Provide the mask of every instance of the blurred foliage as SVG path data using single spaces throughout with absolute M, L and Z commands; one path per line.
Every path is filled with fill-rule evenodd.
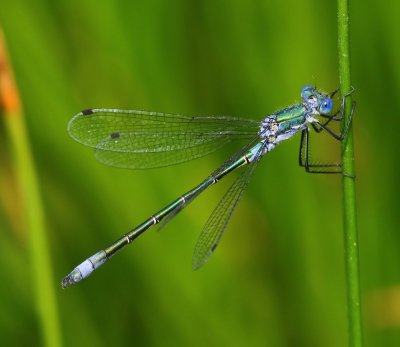
M 42 191 L 55 278 L 61 279 L 79 262 L 106 245 L 200 181 L 228 157 L 233 147 L 199 160 L 169 168 L 147 171 L 131 171 L 105 167 L 95 161 L 90 150 L 72 141 L 66 132 L 67 121 L 80 110 L 91 107 L 117 107 L 199 115 L 220 114 L 259 118 L 298 100 L 301 86 L 312 83 L 329 92 L 337 87 L 336 15 L 335 2 L 308 1 L 216 1 L 152 0 L 146 1 L 0 0 L 0 17 L 21 96 Z M 298 139 L 292 139 L 264 158 L 215 255 L 201 271 L 191 271 L 191 251 L 203 224 L 232 177 L 207 192 L 159 233 L 153 229 L 84 282 L 64 292 L 55 282 L 64 346 L 325 346 L 345 346 L 347 341 L 342 244 L 340 176 L 307 174 L 297 166 Z M 399 163 L 396 139 L 400 83 L 400 46 L 398 22 L 399 4 L 393 0 L 382 3 L 357 0 L 351 2 L 352 75 L 358 104 L 354 121 L 357 175 L 358 206 L 366 346 L 400 346 L 400 244 L 398 202 L 400 191 L 398 181 Z M 36 274 L 30 272 L 27 236 L 21 216 L 4 128 L 0 121 L 0 298 L 0 335 L 3 346 L 41 346 L 43 342 L 30 283 Z M 316 149 L 316 157 L 332 150 L 335 143 Z

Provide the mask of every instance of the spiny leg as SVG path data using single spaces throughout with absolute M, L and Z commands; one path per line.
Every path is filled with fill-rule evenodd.
M 341 114 L 340 110 L 338 110 L 335 114 L 331 115 L 319 115 L 322 117 L 327 119 L 328 120 L 323 123 L 322 122 L 322 126 L 318 126 L 314 123 L 311 123 L 312 126 L 315 131 L 315 132 L 319 133 L 332 121 L 339 121 L 339 123 L 342 119 L 342 116 L 335 117 L 339 114 Z
M 324 130 L 328 133 L 334 138 L 339 141 L 342 141 L 347 135 L 348 131 L 351 126 L 356 104 L 354 100 L 352 103 L 352 106 L 350 114 L 349 119 L 343 130 L 339 135 L 327 126 L 331 121 L 341 121 L 343 118 L 344 111 L 346 104 L 346 97 L 350 95 L 355 91 L 353 86 L 350 92 L 342 96 L 342 100 L 340 109 L 333 115 L 320 115 L 321 117 L 329 119 L 322 123 L 318 121 L 312 123 L 314 130 L 318 133 Z M 340 116 L 336 115 L 340 114 Z
M 301 138 L 299 154 L 299 165 L 305 168 L 305 171 L 309 173 L 341 173 L 341 164 L 337 163 L 327 164 L 314 164 L 310 163 L 309 138 L 309 128 L 307 128 L 302 131 Z
M 351 91 L 346 94 L 342 97 L 341 107 L 332 115 L 328 115 L 320 114 L 320 117 L 322 117 L 329 120 L 322 123 L 324 127 L 320 126 L 318 126 L 314 123 L 312 123 L 313 129 L 318 133 L 325 129 L 324 128 L 332 121 L 338 121 L 338 122 L 342 121 L 343 117 L 343 111 L 345 108 L 346 97 L 352 94 L 355 90 L 353 86 L 351 90 Z M 334 90 L 329 96 L 332 99 L 334 95 L 338 92 L 339 89 Z M 352 114 L 354 111 L 355 103 L 353 103 Z M 350 123 L 347 125 L 350 126 Z
M 354 112 L 356 104 L 354 100 L 352 103 L 352 107 L 349 119 L 343 130 L 340 134 L 338 134 L 331 129 L 325 124 L 318 121 L 318 120 L 313 123 L 312 124 L 313 128 L 316 130 L 315 125 L 315 124 L 319 126 L 337 140 L 341 142 L 347 135 L 349 129 L 350 129 Z M 325 123 L 329 123 L 329 119 L 328 121 Z M 316 131 L 318 132 L 322 131 L 320 130 Z
M 310 164 L 309 135 L 309 128 L 307 128 L 302 131 L 300 147 L 299 154 L 299 165 L 305 168 L 306 172 L 313 173 L 342 173 L 341 167 L 341 163 L 317 164 Z M 333 115 L 320 115 L 323 117 L 329 119 L 323 123 L 320 122 L 312 123 L 311 124 L 314 130 L 319 133 L 323 130 L 327 131 L 330 135 L 339 141 L 342 141 L 346 136 L 351 125 L 356 103 L 353 101 L 350 115 L 349 120 L 340 135 L 336 133 L 327 126 L 331 121 L 341 121 L 343 118 L 343 111 L 345 107 L 345 98 L 349 95 L 355 91 L 353 87 L 352 90 L 348 93 L 342 97 L 342 101 L 341 108 Z M 331 94 L 337 93 L 336 91 Z M 336 115 L 340 114 L 340 116 Z

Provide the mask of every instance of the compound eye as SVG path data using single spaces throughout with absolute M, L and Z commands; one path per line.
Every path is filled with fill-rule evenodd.
M 301 96 L 304 100 L 308 99 L 312 96 L 315 95 L 315 88 L 313 86 L 309 85 L 305 86 L 304 86 L 301 91 Z
M 333 107 L 333 101 L 329 98 L 325 98 L 322 102 L 320 106 L 320 113 L 323 114 L 327 114 L 331 112 Z

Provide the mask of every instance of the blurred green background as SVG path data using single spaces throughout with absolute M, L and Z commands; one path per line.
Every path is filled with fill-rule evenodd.
M 105 167 L 95 161 L 91 150 L 74 142 L 66 132 L 67 123 L 76 112 L 89 107 L 116 107 L 198 115 L 233 115 L 257 119 L 300 100 L 299 91 L 304 84 L 314 84 L 329 92 L 338 86 L 336 14 L 335 1 L 255 1 L 225 0 L 218 1 L 152 0 L 144 1 L 0 0 L 0 18 L 21 97 L 44 205 L 57 306 L 52 307 L 60 321 L 63 346 L 346 346 L 347 328 L 342 236 L 341 182 L 339 176 L 306 174 L 297 164 L 299 137 L 283 144 L 263 159 L 215 255 L 201 271 L 191 271 L 191 254 L 200 230 L 232 178 L 209 190 L 159 233 L 152 229 L 88 279 L 71 289 L 61 290 L 60 281 L 72 268 L 205 178 L 235 150 L 234 146 L 199 160 L 172 167 L 146 171 L 132 171 Z M 357 194 L 366 346 L 400 346 L 400 321 L 399 146 L 397 141 L 400 76 L 399 3 L 393 0 L 383 2 L 351 0 L 352 78 L 358 105 L 354 122 L 357 176 Z M 3 121 L 0 125 L 1 182 L 0 229 L 0 338 L 2 346 L 44 346 L 41 320 L 31 282 L 37 274 L 32 272 L 28 235 L 22 219 L 21 202 L 11 189 L 15 174 Z M 331 143 L 315 155 L 332 152 L 337 144 Z

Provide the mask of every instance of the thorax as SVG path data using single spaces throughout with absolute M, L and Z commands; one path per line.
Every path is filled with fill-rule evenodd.
M 259 136 L 264 139 L 269 143 L 277 144 L 282 141 L 291 137 L 300 130 L 304 129 L 307 123 L 307 112 L 305 108 L 302 104 L 298 104 L 279 111 L 265 118 L 262 122 L 260 128 Z

